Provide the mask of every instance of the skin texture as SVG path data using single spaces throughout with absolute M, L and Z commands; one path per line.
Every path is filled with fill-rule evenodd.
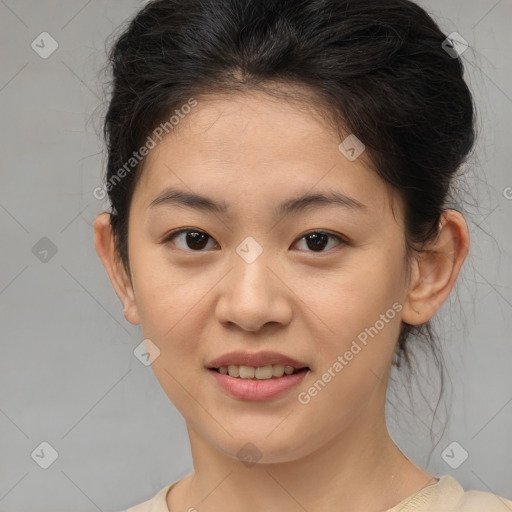
M 383 511 L 436 480 L 405 457 L 389 436 L 384 415 L 386 386 L 401 321 L 417 325 L 430 319 L 449 295 L 468 251 L 469 237 L 465 221 L 457 211 L 445 210 L 436 242 L 406 265 L 402 206 L 398 195 L 370 167 L 365 154 L 350 162 L 339 150 L 340 139 L 319 117 L 291 102 L 280 102 L 262 93 L 245 93 L 227 98 L 220 96 L 200 100 L 198 106 L 148 156 L 130 208 L 129 253 L 132 280 L 115 255 L 108 213 L 99 214 L 94 222 L 96 248 L 124 308 L 126 320 L 142 326 L 143 335 L 160 348 L 160 355 L 151 366 L 164 390 L 186 421 L 195 469 L 166 495 L 169 509 L 231 512 L 236 510 Z M 210 360 L 233 350 L 274 350 L 305 362 L 311 370 L 301 385 L 270 401 L 252 402 L 231 398 L 218 387 L 205 368 Z M 299 403 L 297 393 L 308 390 L 366 328 L 372 326 L 397 302 L 403 307 L 308 404 Z M 364 203 L 362 210 L 323 205 L 298 214 L 275 217 L 272 210 L 277 203 L 303 194 L 335 190 Z M 149 204 L 168 186 L 204 195 L 229 205 L 231 217 L 170 205 L 148 208 Z M 210 236 L 199 251 L 188 246 L 184 234 L 164 243 L 165 235 L 179 228 L 203 231 Z M 330 237 L 323 252 L 316 252 L 303 236 L 322 229 L 348 239 L 348 245 Z M 247 236 L 253 237 L 264 250 L 250 265 L 235 250 Z M 236 455 L 247 442 L 254 443 L 262 456 L 257 465 L 247 466 Z

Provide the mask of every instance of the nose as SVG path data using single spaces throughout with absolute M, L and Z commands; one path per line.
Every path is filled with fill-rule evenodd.
M 264 252 L 250 263 L 237 255 L 233 259 L 233 268 L 219 284 L 218 292 L 219 296 L 216 306 L 216 317 L 219 322 L 225 324 L 234 324 L 246 331 L 258 331 L 270 322 L 284 326 L 289 324 L 293 315 L 292 298 L 293 293 L 285 283 L 283 278 L 278 269 L 272 268 L 277 266 Z

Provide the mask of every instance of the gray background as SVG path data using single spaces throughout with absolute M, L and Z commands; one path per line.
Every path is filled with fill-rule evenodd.
M 136 1 L 0 0 L 0 47 L 2 52 L 0 85 L 1 161 L 0 215 L 1 237 L 0 294 L 1 308 L 0 407 L 0 511 L 118 511 L 152 497 L 160 489 L 193 469 L 184 421 L 161 389 L 151 370 L 135 358 L 132 351 L 142 340 L 140 327 L 129 325 L 94 248 L 92 219 L 108 205 L 95 199 L 91 191 L 101 183 L 105 160 L 99 136 L 104 103 L 100 70 L 105 61 L 104 46 L 107 36 L 143 4 Z M 512 359 L 511 220 L 512 202 L 505 193 L 512 184 L 510 145 L 512 98 L 510 55 L 512 0 L 436 0 L 420 2 L 434 15 L 447 35 L 456 30 L 471 44 L 463 57 L 480 110 L 478 147 L 466 170 L 467 216 L 472 238 L 471 253 L 454 293 L 441 309 L 437 324 L 451 382 L 434 428 L 438 435 L 448 416 L 448 426 L 435 448 L 429 435 L 431 414 L 427 402 L 435 405 L 434 391 L 424 387 L 432 367 L 422 362 L 426 376 L 419 379 L 426 402 L 417 398 L 418 386 L 409 388 L 398 374 L 389 410 L 389 426 L 395 441 L 409 457 L 437 474 L 452 474 L 465 487 L 490 491 L 512 498 Z M 42 31 L 48 31 L 60 46 L 44 60 L 30 46 Z M 45 440 L 60 454 L 48 469 L 42 469 L 30 455 Z M 454 440 L 470 454 L 466 461 L 454 470 L 440 455 Z M 457 445 L 450 460 L 460 458 L 462 451 Z M 40 252 L 54 244 L 56 254 Z

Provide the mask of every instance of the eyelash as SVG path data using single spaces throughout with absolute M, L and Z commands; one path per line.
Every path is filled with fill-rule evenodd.
M 339 235 L 327 231 L 321 230 L 313 230 L 304 234 L 298 238 L 294 244 L 299 241 L 307 237 L 308 235 L 315 234 L 325 235 L 335 239 L 339 242 L 339 245 L 349 245 L 349 241 Z M 204 231 L 194 228 L 181 228 L 170 233 L 166 235 L 162 242 L 163 243 L 168 243 L 172 241 L 175 237 L 181 234 L 191 232 L 203 234 L 210 238 L 208 240 L 215 240 L 209 235 Z M 205 252 L 205 250 L 180 249 L 186 252 Z M 323 250 L 318 252 L 312 251 L 305 251 L 315 254 L 324 254 L 328 252 Z

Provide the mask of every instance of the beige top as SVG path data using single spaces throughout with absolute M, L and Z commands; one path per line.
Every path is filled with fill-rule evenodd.
M 437 483 L 428 486 L 415 493 L 402 501 L 394 507 L 384 512 L 512 512 L 512 501 L 488 492 L 474 491 L 465 492 L 461 485 L 452 476 L 446 475 L 441 477 Z M 170 512 L 167 506 L 166 499 L 167 494 L 171 487 L 176 484 L 179 480 L 163 488 L 152 498 L 122 512 Z

